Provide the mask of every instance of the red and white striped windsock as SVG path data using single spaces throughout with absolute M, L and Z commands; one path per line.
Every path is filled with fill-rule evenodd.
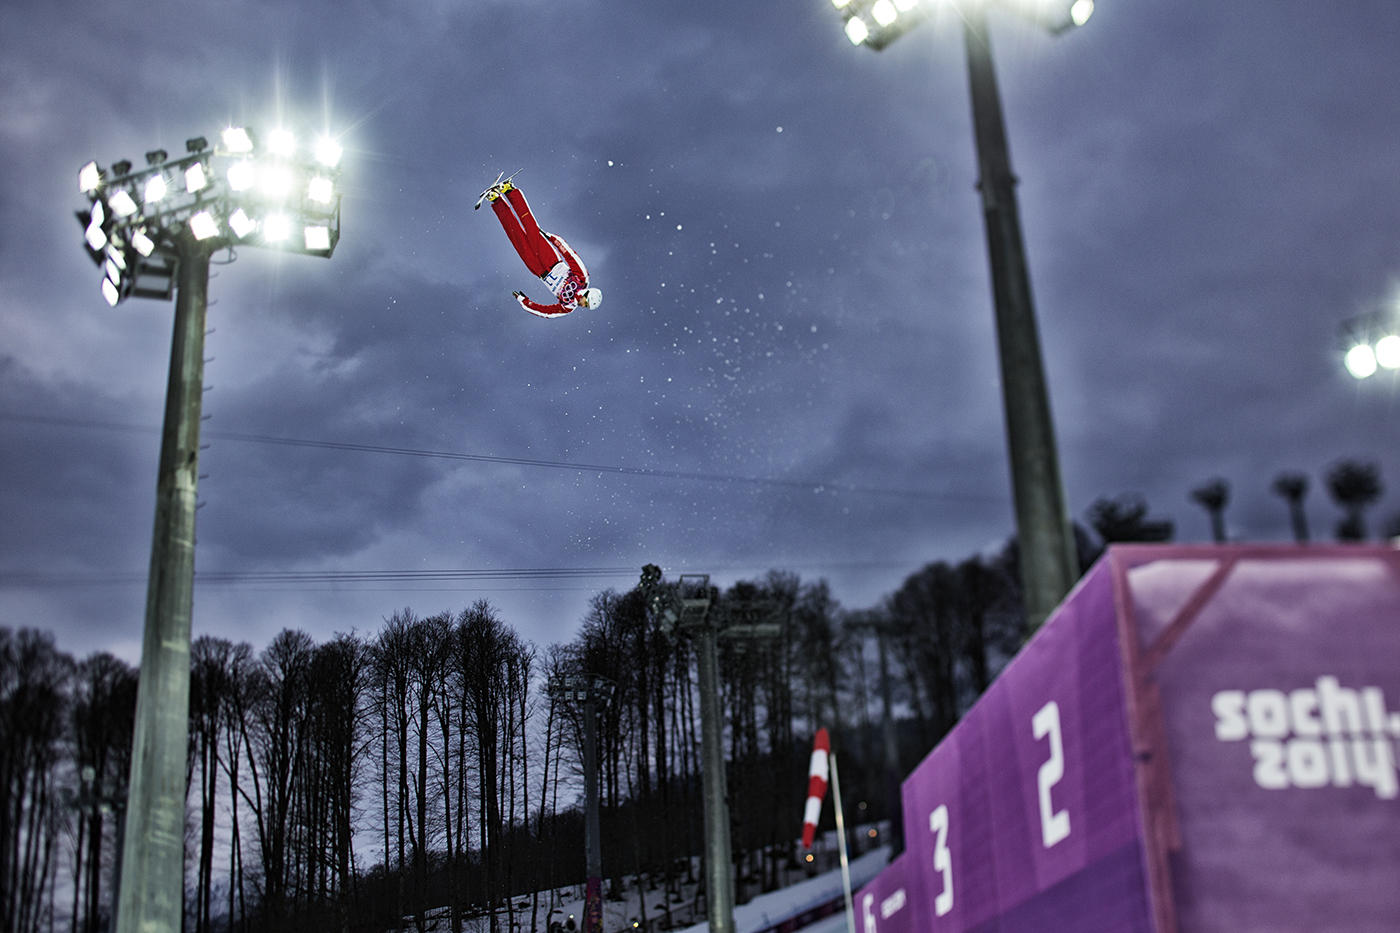
M 813 841 L 819 820 L 823 798 L 827 790 L 829 770 L 828 758 L 830 747 L 828 734 L 826 728 L 819 728 L 816 734 L 809 767 L 809 785 L 804 814 L 802 842 L 804 849 L 810 849 Z

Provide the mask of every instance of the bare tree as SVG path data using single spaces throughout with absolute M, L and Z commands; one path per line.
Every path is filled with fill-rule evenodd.
M 115 869 L 109 873 L 104 897 L 104 862 L 114 869 L 116 858 L 105 859 L 109 848 L 114 856 L 120 847 L 120 831 L 108 834 L 107 815 L 117 810 L 115 830 L 119 830 L 129 771 L 137 678 L 136 670 L 109 653 L 101 652 L 88 657 L 78 667 L 73 683 L 72 724 L 75 756 L 81 782 L 74 871 L 75 875 L 73 919 L 74 930 L 95 933 L 103 926 L 104 905 L 110 908 L 116 885 Z
M 1275 477 L 1271 489 L 1288 503 L 1291 525 L 1295 541 L 1300 544 L 1307 543 L 1309 539 L 1309 531 L 1307 518 L 1303 503 L 1309 488 L 1309 480 L 1306 474 L 1294 472 L 1282 472 Z
M 1224 511 L 1230 499 L 1230 488 L 1227 481 L 1217 477 L 1209 480 L 1191 492 L 1190 498 L 1206 510 L 1210 519 L 1213 539 L 1217 543 L 1225 543 L 1227 539 L 1224 517 Z
M 0 928 L 17 933 L 36 932 L 52 925 L 51 891 L 55 872 L 55 852 L 60 826 L 58 769 L 67 713 L 68 689 L 74 666 L 71 658 L 56 649 L 52 634 L 25 629 L 0 628 L 0 736 L 5 737 L 0 743 Z
M 1365 511 L 1378 500 L 1383 490 L 1378 466 L 1374 463 L 1349 460 L 1342 460 L 1332 466 L 1326 476 L 1327 487 L 1333 499 L 1345 512 L 1345 517 L 1337 524 L 1336 535 L 1340 541 L 1364 541 L 1367 537 Z

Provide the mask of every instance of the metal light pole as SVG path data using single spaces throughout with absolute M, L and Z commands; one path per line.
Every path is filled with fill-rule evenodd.
M 957 5 L 963 19 L 981 196 L 990 259 L 1006 430 L 1016 518 L 1024 602 L 1031 631 L 1039 627 L 1078 578 L 1076 551 L 1066 508 L 1015 192 L 1015 187 L 982 1 Z M 879 50 L 927 17 L 926 5 L 913 0 L 832 0 L 845 18 L 845 29 L 852 42 Z M 1002 0 L 1002 4 L 1056 33 L 1085 23 L 1094 9 L 1092 0 L 1034 3 L 1029 0 Z
M 119 161 L 106 172 L 93 161 L 79 171 L 79 189 L 88 197 L 88 210 L 77 212 L 89 255 L 104 272 L 101 293 L 113 307 L 128 297 L 177 298 L 158 473 L 155 515 L 124 838 L 119 857 L 117 929 L 121 933 L 160 933 L 181 929 L 183 914 L 183 842 L 196 506 L 208 281 L 212 253 L 237 245 L 265 246 L 329 257 L 340 237 L 340 197 L 335 188 L 340 151 L 336 144 L 323 140 L 307 158 L 298 157 L 294 140 L 283 131 L 271 134 L 264 152 L 243 128 L 228 128 L 215 149 L 201 136 L 186 141 L 186 156 L 172 162 L 163 149 L 146 153 L 147 168 L 132 171 L 131 162 Z
M 696 645 L 701 714 L 703 802 L 707 912 L 708 927 L 712 933 L 734 933 L 734 895 L 727 781 L 723 751 L 723 717 L 719 699 L 717 638 L 770 638 L 782 632 L 778 623 L 747 623 L 719 628 L 711 614 L 713 595 L 708 574 L 682 574 L 677 591 L 668 592 L 660 588 L 661 570 L 653 564 L 643 568 L 641 584 L 655 610 L 661 613 L 670 625 L 691 635 Z
M 571 674 L 565 676 L 555 689 L 566 700 L 580 705 L 583 711 L 585 827 L 586 894 L 582 933 L 602 933 L 602 875 L 597 742 L 597 719 L 601 704 L 606 704 L 613 695 L 615 684 L 605 676 L 594 674 Z

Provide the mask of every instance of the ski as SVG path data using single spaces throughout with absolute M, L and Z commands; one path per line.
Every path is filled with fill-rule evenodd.
M 517 174 L 524 169 L 520 169 L 513 173 L 509 176 L 505 176 L 503 172 L 498 174 L 498 177 L 494 183 L 481 192 L 473 208 L 475 210 L 479 209 L 481 205 L 493 191 L 499 191 L 503 185 L 510 183 Z

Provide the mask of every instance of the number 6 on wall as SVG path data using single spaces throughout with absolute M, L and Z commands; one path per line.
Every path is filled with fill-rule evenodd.
M 940 873 L 942 878 L 942 890 L 935 900 L 935 916 L 944 916 L 952 909 L 954 897 L 951 864 L 951 855 L 947 845 L 947 838 L 949 826 L 949 813 L 946 805 L 940 805 L 930 814 L 929 823 L 930 829 L 935 835 L 935 843 L 933 859 L 933 868 Z
M 1033 732 L 1037 741 L 1048 736 L 1050 740 L 1050 758 L 1040 766 L 1038 773 L 1039 807 L 1043 846 L 1048 849 L 1070 835 L 1070 820 L 1068 812 L 1064 810 L 1054 811 L 1051 799 L 1051 788 L 1064 777 L 1064 760 L 1059 710 L 1056 701 L 1050 701 L 1033 715 Z

